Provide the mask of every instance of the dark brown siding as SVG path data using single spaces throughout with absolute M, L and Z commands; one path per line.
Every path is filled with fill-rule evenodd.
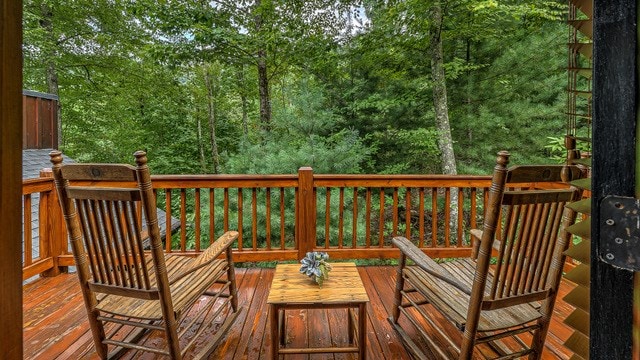
M 58 104 L 58 100 L 57 96 L 53 95 L 28 91 L 23 91 L 23 149 L 43 149 L 52 148 L 57 149 L 58 145 L 57 120 Z

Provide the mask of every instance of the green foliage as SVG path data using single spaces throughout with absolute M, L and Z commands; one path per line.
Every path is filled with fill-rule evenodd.
M 243 143 L 241 150 L 238 154 L 228 156 L 225 171 L 231 173 L 260 173 L 264 174 L 295 173 L 301 166 L 311 166 L 316 173 L 359 173 L 363 163 L 368 160 L 369 152 L 355 130 L 341 127 L 340 118 L 325 109 L 322 89 L 310 79 L 286 84 L 286 102 L 276 101 L 273 105 L 274 109 L 273 128 L 265 142 L 255 144 Z
M 218 160 L 223 173 L 294 173 L 301 166 L 312 166 L 316 173 L 434 173 L 441 169 L 432 102 L 431 65 L 429 59 L 429 13 L 434 2 L 414 0 L 395 2 L 377 0 L 324 2 L 253 1 L 213 2 L 140 1 L 133 3 L 90 1 L 25 0 L 24 4 L 24 88 L 51 92 L 50 75 L 57 74 L 63 132 L 61 149 L 79 161 L 107 161 L 130 162 L 133 151 L 146 148 L 154 173 L 210 173 Z M 553 1 L 452 0 L 445 3 L 442 36 L 452 134 L 460 173 L 488 174 L 497 150 L 508 149 L 517 163 L 555 161 L 559 148 L 548 140 L 562 135 L 563 125 L 566 46 L 566 26 L 560 22 L 567 5 Z M 269 133 L 262 132 L 257 64 L 259 51 L 264 51 L 273 114 Z M 220 158 L 214 159 L 213 129 Z M 214 129 L 209 124 L 213 107 L 215 116 Z
M 24 0 L 24 87 L 43 92 L 58 92 L 61 106 L 62 134 L 61 150 L 81 162 L 131 162 L 134 150 L 147 149 L 152 172 L 179 174 L 207 173 L 290 174 L 310 165 L 316 173 L 436 174 L 442 168 L 434 117 L 430 56 L 429 15 L 435 1 L 269 1 L 241 0 L 233 2 L 152 1 L 122 2 L 96 1 Z M 442 38 L 450 120 L 459 173 L 489 174 L 497 151 L 510 150 L 514 163 L 555 163 L 562 155 L 566 73 L 566 25 L 561 22 L 567 4 L 551 1 L 450 0 L 443 3 Z M 250 222 L 237 219 L 239 213 L 251 214 L 251 191 L 231 191 L 227 200 L 232 214 L 227 220 L 230 228 L 242 228 L 244 239 L 256 239 L 258 248 L 267 244 L 266 223 L 271 223 L 271 239 L 285 238 L 285 246 L 292 246 L 294 230 L 291 224 L 280 234 L 279 193 L 270 193 L 273 209 L 258 201 L 257 234 Z M 340 234 L 345 244 L 355 237 L 360 245 L 368 224 L 376 236 L 380 220 L 366 220 L 363 215 L 340 217 L 338 192 L 330 192 L 330 234 L 324 232 L 325 213 L 318 211 L 317 242 L 337 245 Z M 220 234 L 223 214 L 209 210 L 209 193 L 202 192 L 200 223 L 208 224 L 211 216 L 217 226 L 212 235 L 207 224 L 199 228 L 205 248 L 209 238 Z M 191 249 L 195 241 L 195 201 L 188 195 L 186 246 Z M 361 189 L 344 197 L 345 212 L 364 201 Z M 285 218 L 294 217 L 294 193 L 285 191 Z M 273 108 L 269 126 L 263 124 L 261 100 Z M 225 201 L 221 191 L 215 191 L 214 208 L 221 208 Z M 180 210 L 179 196 L 174 196 L 170 205 L 175 215 Z M 326 200 L 326 189 L 318 189 L 318 202 Z M 380 199 L 372 203 L 374 213 L 380 214 Z M 385 204 L 391 204 L 393 194 L 383 194 Z M 261 189 L 255 195 L 261 199 L 268 195 Z M 159 205 L 164 208 L 164 195 L 158 196 Z M 398 231 L 405 231 L 406 222 L 400 222 Z M 438 199 L 439 210 L 444 207 L 444 199 Z M 266 71 L 257 71 L 262 61 Z M 181 239 L 174 237 L 174 248 Z
M 550 157 L 559 163 L 563 163 L 567 158 L 566 153 L 565 141 L 564 137 L 553 137 L 549 136 L 548 138 L 547 136 L 548 144 L 544 146 L 550 151 Z

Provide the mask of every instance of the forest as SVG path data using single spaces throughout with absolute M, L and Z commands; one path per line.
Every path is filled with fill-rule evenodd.
M 565 132 L 567 33 L 565 18 L 566 2 L 531 0 L 232 0 L 192 1 L 24 0 L 23 24 L 24 88 L 60 96 L 60 150 L 78 161 L 132 162 L 132 153 L 139 149 L 147 150 L 153 173 L 176 174 L 293 174 L 302 166 L 311 166 L 315 173 L 420 174 L 433 173 L 490 174 L 497 150 L 510 150 L 513 163 L 553 163 L 563 156 L 560 142 Z

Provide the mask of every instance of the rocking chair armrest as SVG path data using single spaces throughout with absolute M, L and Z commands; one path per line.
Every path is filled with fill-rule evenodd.
M 471 236 L 474 240 L 473 242 L 472 253 L 471 257 L 474 259 L 477 259 L 477 257 L 482 237 L 483 231 L 484 230 L 476 229 L 472 229 L 469 231 Z
M 473 259 L 477 259 L 478 254 L 481 242 L 482 242 L 483 230 L 477 229 L 472 229 L 469 231 L 471 236 L 475 239 L 472 250 L 472 257 Z M 501 243 L 498 239 L 494 239 L 492 244 L 493 250 L 498 251 L 500 250 Z
M 413 261 L 416 265 L 429 274 L 455 287 L 459 290 L 469 295 L 471 294 L 471 288 L 461 282 L 457 281 L 456 277 L 437 263 L 423 252 L 410 241 L 403 236 L 393 237 L 392 242 L 401 252 L 405 256 Z
M 185 276 L 209 264 L 216 259 L 231 246 L 231 245 L 238 237 L 239 233 L 236 231 L 227 231 L 210 245 L 204 252 L 197 256 L 185 271 L 170 280 L 170 283 L 174 283 Z

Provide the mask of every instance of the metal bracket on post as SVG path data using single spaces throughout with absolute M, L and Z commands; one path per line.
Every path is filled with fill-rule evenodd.
M 600 205 L 600 242 L 599 255 L 602 261 L 617 267 L 633 271 L 640 271 L 640 199 L 611 195 L 604 198 Z

